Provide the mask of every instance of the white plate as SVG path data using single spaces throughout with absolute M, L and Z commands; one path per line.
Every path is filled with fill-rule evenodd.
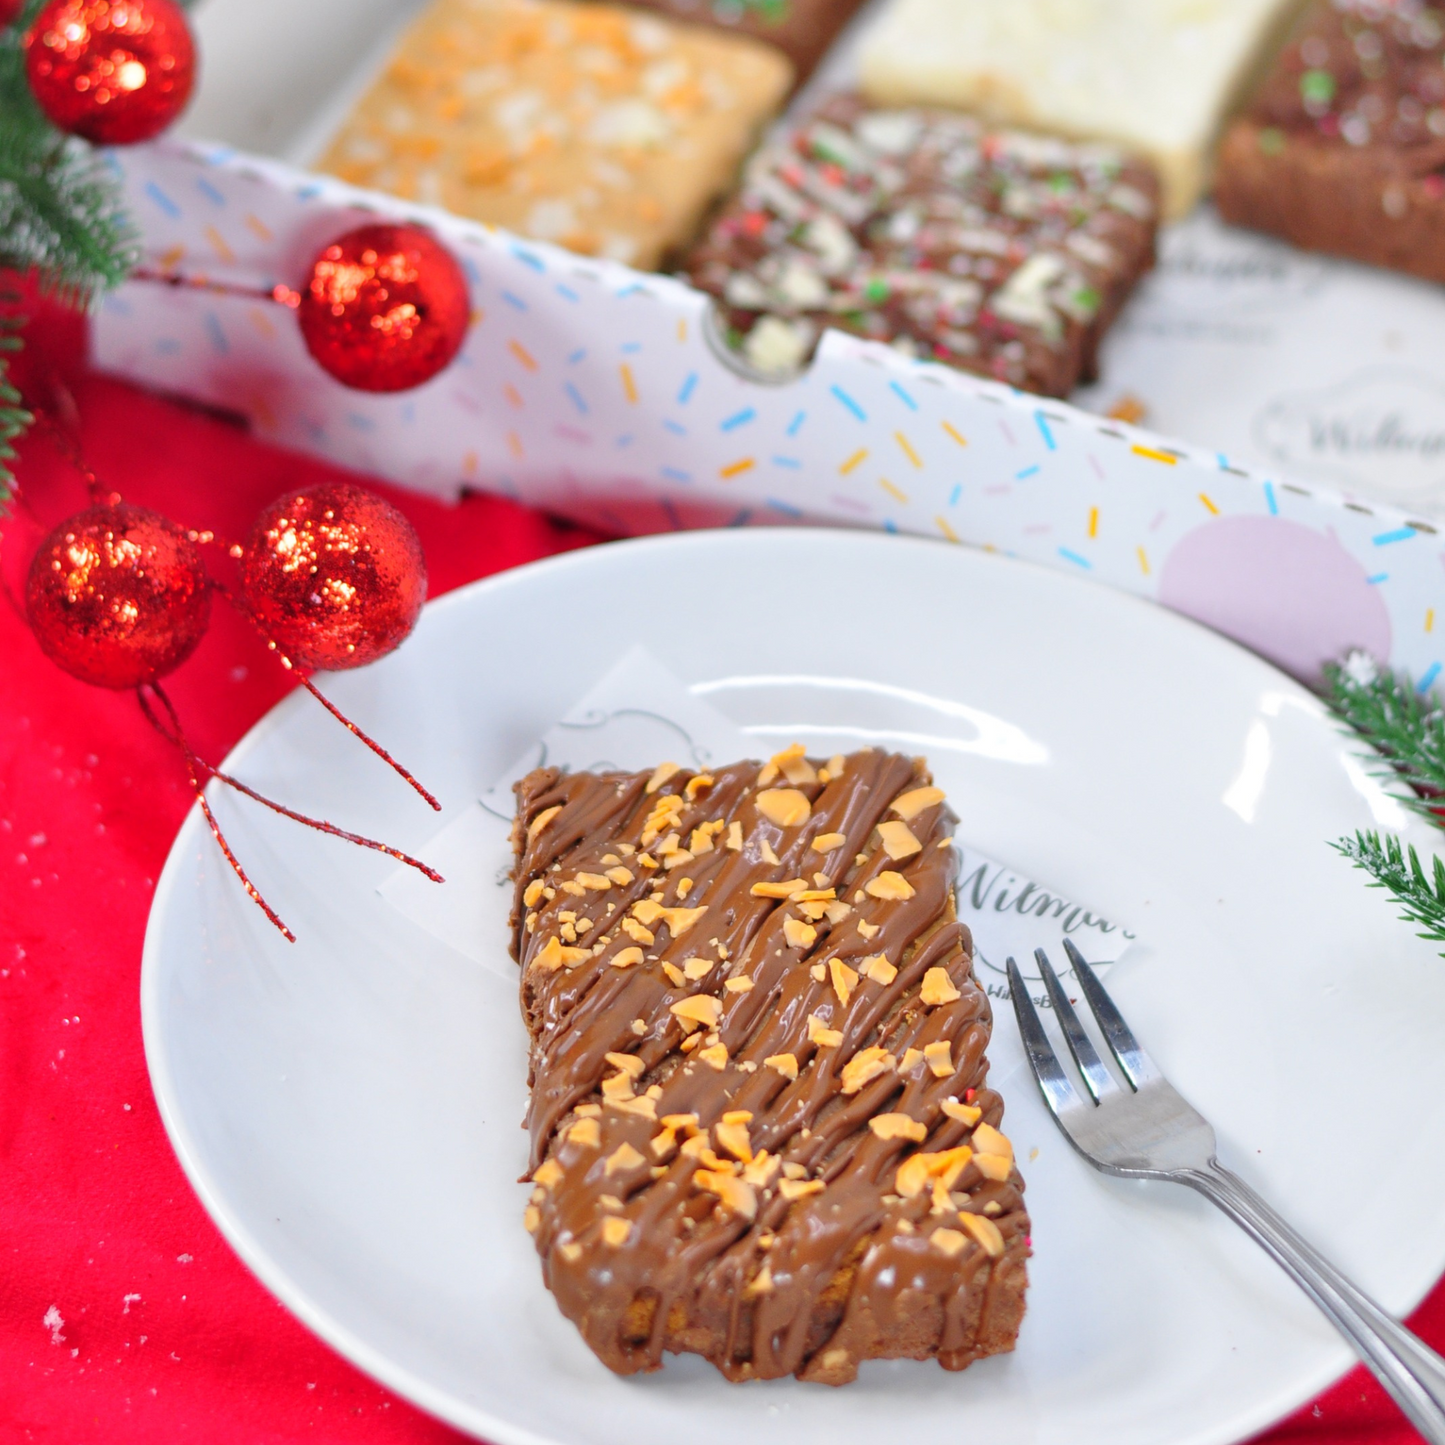
M 768 745 L 797 736 L 834 752 L 843 736 L 925 750 L 977 847 L 1137 928 L 1143 939 L 1112 972 L 1111 989 L 1173 1081 L 1219 1126 L 1222 1155 L 1390 1309 L 1409 1309 L 1445 1266 L 1445 965 L 1325 842 L 1359 826 L 1405 823 L 1310 696 L 1252 656 L 1147 602 L 995 556 L 886 535 L 762 530 L 693 534 L 599 547 L 499 576 L 430 605 L 413 640 L 385 662 L 330 681 L 328 691 L 459 812 L 637 640 Z M 158 889 L 146 941 L 142 1002 L 147 1057 L 162 1115 L 191 1182 L 235 1249 L 282 1300 L 347 1357 L 423 1407 L 498 1444 L 674 1445 L 679 1440 L 831 1445 L 894 1439 L 1073 1445 L 1236 1441 L 1318 1392 L 1350 1363 L 1346 1350 L 1258 1249 L 1187 1191 L 1098 1177 L 1068 1151 L 1022 1073 L 997 1079 L 1028 1182 L 1036 1252 L 1019 1350 L 952 1376 L 930 1363 L 873 1363 L 844 1391 L 784 1382 L 732 1387 L 696 1358 L 675 1359 L 652 1378 L 611 1377 L 552 1305 L 522 1223 L 524 1039 L 513 990 L 408 924 L 374 892 L 391 864 L 221 796 L 217 806 L 239 855 L 301 941 L 289 947 L 242 895 L 194 812 L 180 832 Z M 253 729 L 226 765 L 273 797 L 404 847 L 420 846 L 437 819 L 307 698 L 296 695 Z M 973 709 L 1008 722 L 1039 747 L 979 750 Z

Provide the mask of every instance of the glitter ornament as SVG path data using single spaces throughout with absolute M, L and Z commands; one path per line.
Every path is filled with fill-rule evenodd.
M 174 0 L 49 0 L 25 38 L 27 79 L 38 105 L 58 128 L 98 144 L 119 145 L 150 139 L 169 127 L 187 103 L 195 80 L 195 52 L 185 16 Z
M 91 507 L 60 524 L 41 544 L 28 573 L 26 599 L 29 622 L 44 652 L 67 672 L 86 682 L 116 690 L 153 683 L 179 666 L 195 650 L 209 623 L 211 586 L 198 549 L 181 528 L 156 512 L 124 504 Z
M 317 255 L 297 306 L 305 345 L 320 365 L 342 384 L 365 391 L 392 392 L 413 388 L 434 377 L 454 359 L 464 340 L 470 317 L 470 296 L 465 274 L 453 256 L 427 232 L 412 225 L 367 225 L 342 235 Z
M 361 667 L 393 650 L 412 630 L 425 600 L 427 577 L 422 547 L 410 523 L 396 508 L 374 494 L 354 485 L 326 483 L 283 496 L 261 513 L 242 558 L 242 594 L 245 607 L 269 643 L 288 664 L 324 671 Z

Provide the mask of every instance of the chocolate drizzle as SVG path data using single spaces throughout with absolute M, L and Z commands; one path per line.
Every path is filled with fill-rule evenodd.
M 606 1365 L 622 1374 L 659 1368 L 664 1350 L 701 1352 L 731 1379 L 798 1377 L 844 1384 L 866 1357 L 935 1357 L 950 1370 L 1012 1347 L 1022 1313 L 1029 1227 L 996 1093 L 985 1086 L 991 1011 L 971 972 L 971 937 L 953 915 L 952 815 L 918 762 L 872 749 L 819 765 L 792 749 L 761 770 L 749 761 L 701 775 L 665 767 L 650 775 L 531 773 L 518 784 L 513 954 L 522 966 L 521 1001 L 532 1041 L 529 1115 L 533 1194 L 527 1217 L 558 1303 Z

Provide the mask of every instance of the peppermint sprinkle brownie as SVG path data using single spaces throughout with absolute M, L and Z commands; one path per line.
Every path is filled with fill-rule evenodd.
M 1062 397 L 1095 374 L 1098 343 L 1135 283 L 1152 266 L 1159 208 L 1157 179 L 1148 165 L 1110 146 L 1073 143 L 1021 132 L 990 130 L 968 116 L 943 110 L 871 109 L 855 96 L 834 96 L 780 140 L 766 146 L 748 164 L 741 189 L 685 263 L 690 281 L 721 300 L 733 340 L 751 364 L 763 371 L 787 372 L 809 355 L 824 327 L 830 325 L 1038 393 Z
M 986 1085 L 991 1009 L 971 970 L 971 935 L 954 917 L 952 814 L 920 761 L 872 749 L 819 762 L 793 746 L 763 766 L 747 761 L 700 774 L 666 762 L 650 774 L 533 772 L 517 784 L 514 954 L 521 967 L 521 1005 L 531 1040 L 531 1200 L 524 1215 L 558 1304 L 606 1366 L 622 1374 L 658 1369 L 665 1351 L 702 1354 L 732 1381 L 785 1376 L 843 1385 L 868 1358 L 932 1358 L 951 1371 L 1013 1348 L 1024 1309 L 1030 1226 L 998 1095 Z
M 1375 0 L 1320 0 L 1309 10 L 1246 114 L 1228 131 L 1221 155 L 1215 196 L 1221 212 L 1231 222 L 1276 234 L 1303 248 L 1327 252 L 1445 282 L 1445 19 L 1440 10 L 1414 0 L 1385 4 Z

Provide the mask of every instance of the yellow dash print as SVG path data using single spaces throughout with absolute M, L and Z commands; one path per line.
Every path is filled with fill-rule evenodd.
M 276 329 L 269 315 L 259 307 L 253 307 L 248 310 L 249 319 L 259 334 L 268 339 L 273 338 L 276 334 Z
M 219 258 L 224 263 L 235 261 L 235 255 L 225 239 L 213 225 L 208 225 L 205 229 L 204 234 Z
M 721 468 L 719 474 L 722 479 L 730 479 L 751 469 L 755 466 L 755 460 L 751 458 L 743 458 Z
M 270 229 L 254 214 L 248 213 L 245 218 L 245 225 L 262 241 L 268 243 L 274 241 L 274 236 Z
M 507 433 L 507 442 L 510 451 L 515 458 L 522 459 L 525 455 L 523 445 L 515 430 Z
M 861 448 L 840 465 L 839 470 L 840 475 L 847 475 L 857 467 L 868 455 L 867 448 Z
M 1142 545 L 1137 548 L 1137 555 L 1142 573 L 1146 576 L 1150 575 L 1151 571 L 1147 555 L 1145 549 Z
M 1175 465 L 1178 459 L 1169 453 L 1135 443 L 1131 449 L 1133 453 L 1147 459 L 1170 465 Z
M 1219 515 L 1219 508 L 1209 496 L 1201 492 L 1198 495 L 1200 501 L 1209 511 L 1213 515 Z
M 1097 506 L 1090 509 L 1088 523 L 1088 530 L 1087 534 L 1090 539 L 1096 539 L 1098 534 L 1099 510 Z
M 899 446 L 915 468 L 922 469 L 924 464 L 906 437 L 900 431 L 895 431 L 894 436 Z
M 185 256 L 185 246 L 177 245 L 170 248 L 159 257 L 159 265 L 162 271 L 168 272 L 174 269 Z
M 935 519 L 936 524 L 944 536 L 951 542 L 958 543 L 961 539 L 944 516 L 938 515 Z
M 624 393 L 628 402 L 635 405 L 638 400 L 638 394 L 633 374 L 629 365 L 624 362 L 619 367 Z
M 902 503 L 907 504 L 909 500 L 908 495 L 895 485 L 885 478 L 879 478 L 879 486 Z
M 511 339 L 508 343 L 508 348 L 514 356 L 527 370 L 535 372 L 538 368 L 537 362 L 521 343 L 515 339 Z
M 1435 613 L 1433 608 L 1427 610 L 1425 617 L 1424 630 L 1427 633 L 1433 632 L 1433 628 Z
M 963 436 L 946 420 L 941 423 L 943 431 L 948 435 L 957 443 L 961 446 L 968 446 L 967 439 Z

